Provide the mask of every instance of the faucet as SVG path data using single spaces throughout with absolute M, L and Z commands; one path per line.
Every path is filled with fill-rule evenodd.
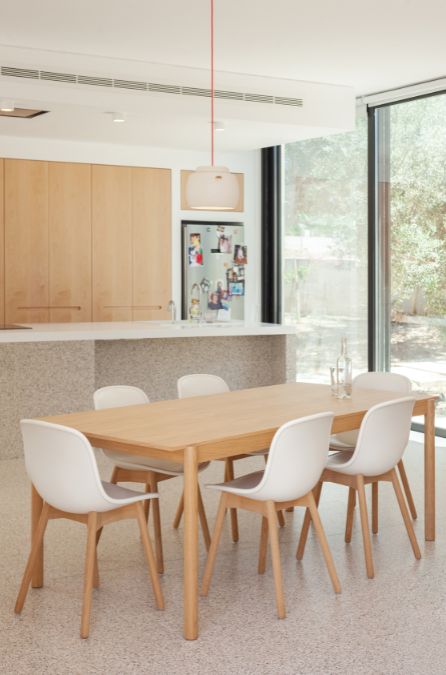
M 176 322 L 176 306 L 174 301 L 172 300 L 170 300 L 168 304 L 166 309 L 171 312 L 171 320 L 173 323 Z

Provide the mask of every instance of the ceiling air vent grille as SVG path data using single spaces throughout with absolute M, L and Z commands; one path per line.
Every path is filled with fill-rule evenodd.
M 1 66 L 0 70 L 1 76 L 12 77 L 17 77 L 37 80 L 54 81 L 64 83 L 84 85 L 159 93 L 201 97 L 211 97 L 210 89 L 160 83 L 154 83 L 83 75 L 79 75 L 6 66 Z M 298 107 L 303 107 L 303 99 L 263 94 L 245 93 L 241 92 L 221 90 L 215 90 L 215 97 L 219 99 L 250 102 L 252 103 Z
M 302 107 L 303 103 L 303 100 L 301 99 L 285 97 L 276 97 L 278 96 L 274 97 L 274 103 L 280 105 Z
M 63 73 L 57 73 L 49 71 L 40 71 L 40 79 L 42 80 L 62 82 L 76 83 L 76 75 Z
M 109 78 L 94 77 L 90 76 L 78 75 L 77 80 L 78 84 L 84 84 L 94 86 L 109 87 L 113 87 L 113 79 Z
M 157 83 L 148 83 L 148 90 L 152 92 L 164 93 L 175 94 L 181 94 L 181 87 L 174 85 L 169 85 Z
M 238 100 L 243 101 L 244 97 L 243 93 L 230 91 L 219 90 L 215 90 L 215 97 L 220 99 L 233 100 Z
M 126 80 L 120 80 L 114 79 L 114 87 L 133 90 L 137 90 L 146 91 L 148 86 L 145 82 L 132 81 Z
M 39 79 L 39 71 L 37 70 L 25 69 L 21 68 L 9 67 L 1 66 L 1 74 L 5 76 L 19 77 L 26 78 L 35 79 Z

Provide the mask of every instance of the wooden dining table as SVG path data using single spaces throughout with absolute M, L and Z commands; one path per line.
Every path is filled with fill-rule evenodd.
M 354 392 L 350 399 L 337 399 L 333 397 L 329 386 L 319 384 L 290 383 L 228 392 L 222 394 L 156 402 L 149 404 L 44 417 L 45 421 L 72 427 L 85 434 L 93 446 L 141 456 L 184 463 L 184 637 L 191 641 L 199 636 L 199 604 L 198 585 L 199 565 L 198 542 L 198 467 L 201 462 L 225 458 L 267 448 L 278 428 L 287 421 L 325 411 L 332 411 L 334 415 L 332 433 L 357 429 L 369 408 L 378 403 L 395 399 L 400 397 L 389 392 L 362 389 Z M 431 541 L 435 539 L 435 396 L 415 393 L 414 416 L 423 415 L 425 427 L 424 446 L 424 467 L 425 539 Z M 32 529 L 36 528 L 42 507 L 42 499 L 33 487 L 32 494 Z M 33 580 L 33 587 L 43 586 L 43 547 Z

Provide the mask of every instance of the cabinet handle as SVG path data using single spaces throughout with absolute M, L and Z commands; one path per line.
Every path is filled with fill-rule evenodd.
M 41 310 L 62 309 L 71 309 L 80 311 L 83 308 L 80 306 L 21 306 L 16 308 L 19 310 Z
M 157 305 L 121 305 L 119 306 L 105 306 L 102 308 L 107 309 L 140 309 L 157 310 L 161 310 L 163 306 Z

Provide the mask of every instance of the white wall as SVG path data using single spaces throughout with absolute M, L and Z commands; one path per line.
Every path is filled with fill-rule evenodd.
M 172 172 L 172 278 L 173 298 L 180 312 L 181 305 L 181 219 L 242 221 L 245 225 L 246 241 L 248 248 L 248 265 L 246 271 L 246 284 L 245 315 L 247 320 L 258 320 L 260 304 L 260 151 L 217 154 L 218 164 L 227 166 L 231 171 L 244 173 L 244 203 L 245 209 L 243 213 L 183 211 L 180 204 L 180 169 L 193 169 L 197 166 L 209 164 L 209 153 L 138 146 L 79 142 L 73 142 L 62 140 L 0 136 L 0 157 L 55 161 L 85 162 L 90 163 L 170 168 Z

